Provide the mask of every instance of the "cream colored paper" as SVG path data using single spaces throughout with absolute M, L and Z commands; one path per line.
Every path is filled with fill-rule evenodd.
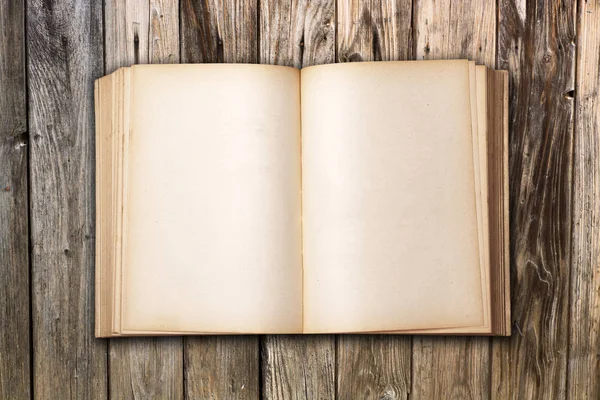
M 349 332 L 480 326 L 483 322 L 482 285 L 480 264 L 471 114 L 469 65 L 467 61 L 439 61 L 441 62 L 367 63 L 312 67 L 302 70 L 302 84 L 304 267 L 304 332 Z
M 300 332 L 302 328 L 302 281 L 301 250 L 299 71 L 291 68 L 248 65 L 180 65 L 176 66 L 134 66 L 132 73 L 132 90 L 127 232 L 123 275 L 122 316 L 122 333 L 150 331 L 187 332 Z

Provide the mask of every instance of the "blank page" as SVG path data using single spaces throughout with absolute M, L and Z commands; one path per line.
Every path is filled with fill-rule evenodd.
M 168 66 L 134 66 L 132 76 L 131 132 L 129 162 L 128 229 L 124 244 L 125 258 L 123 275 L 122 318 L 122 333 L 149 331 L 224 333 L 300 332 L 302 328 L 302 280 L 301 249 L 299 71 L 291 68 L 250 65 L 172 65 Z
M 482 282 L 480 271 L 474 175 L 469 65 L 467 61 L 354 63 L 312 67 L 302 70 L 302 114 L 303 188 L 304 332 L 349 332 L 480 326 L 483 322 Z

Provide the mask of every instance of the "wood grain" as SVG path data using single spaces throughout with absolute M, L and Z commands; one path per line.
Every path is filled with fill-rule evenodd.
M 258 59 L 258 41 L 257 0 L 181 0 L 181 41 L 182 59 L 187 63 L 256 63 Z
M 404 336 L 362 336 L 340 335 L 337 339 L 337 348 L 336 361 L 337 367 L 336 378 L 337 382 L 336 395 L 338 399 L 353 399 L 358 398 L 395 400 L 407 398 L 410 391 L 411 347 L 411 338 Z M 361 0 L 339 0 L 337 4 L 337 62 L 389 60 L 401 60 L 410 58 L 412 52 L 411 1 Z
M 121 399 L 183 399 L 183 375 L 182 340 L 178 336 L 169 338 L 122 338 L 110 339 L 109 379 L 110 387 L 110 398 Z
M 221 62 L 256 63 L 258 59 L 258 29 L 257 0 L 182 0 L 180 5 L 181 13 L 181 61 L 185 63 L 214 63 Z M 203 337 L 185 337 L 184 342 L 184 376 L 186 397 L 192 399 L 260 399 L 260 377 L 259 340 L 257 336 L 205 336 Z
M 501 0 L 499 6 L 498 67 L 509 71 L 510 102 L 510 193 L 512 308 L 514 325 L 513 334 L 508 343 L 503 339 L 494 339 L 494 356 L 492 370 L 492 381 L 496 384 L 503 379 L 505 384 L 492 388 L 493 398 L 504 399 L 509 398 L 561 399 L 566 397 L 567 357 L 569 326 L 569 279 L 571 272 L 571 243 L 573 100 L 575 61 L 575 2 L 539 0 L 535 1 Z
M 259 48 L 260 63 L 292 66 L 298 68 L 306 66 L 330 63 L 335 62 L 335 0 L 325 0 L 318 2 L 312 2 L 308 0 L 263 0 L 260 4 L 260 29 Z
M 599 361 L 600 347 L 600 133 L 600 98 L 598 92 L 600 85 L 600 1 L 583 1 L 579 3 L 578 18 L 577 65 L 575 95 L 574 167 L 573 180 L 572 261 L 570 299 L 570 328 L 567 391 L 575 399 L 600 399 L 600 365 Z
M 26 97 L 24 1 L 0 0 L 0 213 L 0 319 L 4 327 L 0 330 L 0 398 L 13 399 L 27 399 L 30 395 L 30 332 L 29 309 L 29 243 L 28 220 L 28 142 Z
M 259 19 L 260 23 L 259 51 L 261 63 L 292 66 L 299 68 L 307 66 L 335 62 L 335 1 L 312 2 L 305 0 L 267 0 L 261 2 Z M 263 396 L 268 399 L 330 399 L 335 397 L 335 337 L 331 335 L 315 335 L 295 336 L 270 335 L 263 337 L 261 345 L 261 363 L 263 383 Z
M 412 20 L 412 4 L 410 0 L 339 0 L 337 7 L 337 62 L 393 60 L 405 60 L 412 58 L 412 35 L 411 28 Z
M 78 0 L 45 1 L 29 0 L 27 4 L 27 33 L 30 148 L 30 186 L 32 287 L 33 351 L 33 390 L 36 398 L 53 399 L 81 398 L 102 399 L 107 397 L 107 341 L 94 339 L 94 234 L 95 230 L 93 80 L 103 74 L 102 11 L 101 3 Z
M 377 398 L 481 398 L 592 399 L 600 397 L 599 336 L 599 145 L 598 130 L 599 40 L 598 0 L 577 1 L 555 0 L 506 0 L 490 1 L 405 0 L 182 0 L 177 12 L 178 0 L 105 0 L 106 59 L 103 55 L 102 3 L 77 0 L 0 0 L 0 319 L 4 324 L 0 332 L 0 398 L 123 398 L 180 397 L 249 399 L 266 398 Z M 320 62 L 453 57 L 469 57 L 502 68 L 510 71 L 511 264 L 514 330 L 512 338 L 493 338 L 490 351 L 485 349 L 486 339 L 415 337 L 411 351 L 411 338 L 392 336 L 340 336 L 333 347 L 328 339 L 266 336 L 259 347 L 258 337 L 186 337 L 182 356 L 180 339 L 118 339 L 111 344 L 109 385 L 107 341 L 92 339 L 94 224 L 92 80 L 124 64 L 178 62 L 180 48 L 183 62 L 258 62 L 299 66 Z M 18 49 L 27 46 L 28 62 Z M 489 39 L 498 18 L 497 35 Z M 185 379 L 173 378 L 184 369 Z
M 175 62 L 179 61 L 179 15 L 178 2 L 173 0 L 146 0 L 142 1 L 106 0 L 104 13 L 106 26 L 105 38 L 106 66 L 107 73 L 121 67 L 141 63 L 152 63 Z M 112 398 L 167 398 L 174 399 L 183 398 L 183 348 L 182 339 L 177 337 L 143 338 L 111 339 L 109 346 L 110 355 L 109 364 L 109 393 Z
M 391 335 L 339 335 L 337 350 L 337 399 L 373 399 L 390 400 L 409 399 L 411 387 L 411 362 L 410 358 L 411 344 L 411 338 Z
M 496 8 L 493 2 L 478 0 L 455 2 L 448 0 L 437 1 L 431 0 L 414 0 L 414 55 L 416 59 L 445 59 L 466 58 L 491 67 L 495 67 L 496 45 Z M 466 398 L 481 399 L 488 398 L 490 394 L 490 346 L 488 338 L 428 337 L 414 337 L 413 342 L 413 390 L 411 394 L 413 399 L 450 398 Z
M 413 340 L 413 354 L 412 399 L 482 399 L 489 398 L 490 388 L 490 365 L 489 342 L 488 338 L 440 337 L 415 336 Z
M 179 4 L 179 0 L 150 0 L 149 33 L 149 59 L 151 64 L 166 64 L 179 63 L 180 57 L 180 43 L 179 26 L 180 19 Z
M 147 64 L 149 61 L 149 0 L 138 0 L 134 1 L 120 0 L 106 0 L 104 5 L 105 37 L 105 74 L 110 74 L 120 67 L 136 64 Z
M 466 58 L 491 67 L 495 67 L 496 51 L 496 6 L 494 2 L 483 0 L 471 0 L 458 2 L 450 0 L 414 0 L 414 57 L 419 60 L 424 59 L 456 59 Z
M 331 335 L 318 336 L 314 335 L 295 336 L 281 335 L 268 335 L 263 338 L 261 358 L 263 382 L 263 397 L 269 399 L 288 399 L 301 400 L 320 399 L 324 400 L 335 398 L 335 337 Z
M 237 400 L 256 399 L 260 398 L 258 337 L 254 336 L 200 336 L 185 338 L 185 376 L 186 398 L 214 400 L 225 399 Z

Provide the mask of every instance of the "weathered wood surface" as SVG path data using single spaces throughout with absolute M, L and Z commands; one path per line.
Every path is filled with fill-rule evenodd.
M 312 65 L 332 63 L 335 61 L 335 0 L 325 0 L 317 2 L 306 0 L 261 0 L 260 4 L 259 19 L 260 26 L 259 49 L 260 63 L 265 64 L 285 65 L 300 68 Z
M 321 399 L 330 399 L 335 398 L 335 337 L 331 335 L 319 336 L 296 336 L 268 335 L 263 338 L 261 358 L 263 381 L 263 396 L 268 399 L 291 399 L 298 400 Z
M 410 391 L 411 347 L 411 338 L 399 336 L 380 337 L 339 335 L 337 339 L 337 352 L 336 357 L 337 369 L 336 378 L 337 382 L 336 393 L 337 398 L 344 399 L 366 398 L 394 400 L 408 398 Z M 410 0 L 393 1 L 383 0 L 340 0 L 337 4 L 337 62 L 373 61 L 388 60 L 405 60 L 412 58 L 412 35 L 411 16 L 412 5 Z
M 338 399 L 378 399 L 389 400 L 408 399 L 411 394 L 411 337 L 402 337 L 391 335 L 339 335 L 337 347 L 337 389 L 336 394 Z
M 494 68 L 496 57 L 496 3 L 485 0 L 469 0 L 458 2 L 450 0 L 414 0 L 414 54 L 414 59 L 455 59 L 466 58 L 488 66 Z
M 412 58 L 412 5 L 411 0 L 337 0 L 337 62 L 375 61 L 388 60 L 406 60 Z
M 577 61 L 575 96 L 573 196 L 572 245 L 572 261 L 570 299 L 570 330 L 569 335 L 567 391 L 573 399 L 600 399 L 600 365 L 599 361 L 600 347 L 600 141 L 600 97 L 598 91 L 600 87 L 600 1 L 586 1 L 579 4 L 578 16 Z
M 30 353 L 29 288 L 29 245 L 28 222 L 28 134 L 27 129 L 24 1 L 0 0 L 0 322 L 0 398 L 27 399 L 30 394 Z
M 512 300 L 513 336 L 509 339 L 494 339 L 494 354 L 492 370 L 493 398 L 561 399 L 566 397 L 566 391 L 569 325 L 569 283 L 571 272 L 571 215 L 573 198 L 572 194 L 573 98 L 575 62 L 575 33 L 576 3 L 567 1 L 536 0 L 503 0 L 499 2 L 498 24 L 498 67 L 509 70 L 510 102 L 510 213 Z
M 110 73 L 120 67 L 136 64 L 179 62 L 179 5 L 177 0 L 142 0 L 138 1 L 106 0 L 104 7 L 105 33 L 105 73 Z M 183 346 L 181 337 L 173 338 L 132 338 L 113 339 L 109 340 L 109 393 L 111 398 L 161 398 L 178 399 L 183 398 Z
M 182 340 L 179 336 L 169 338 L 124 338 L 110 339 L 109 378 L 109 398 L 124 399 L 183 399 L 184 388 L 183 383 L 183 361 Z
M 259 42 L 259 63 L 293 66 L 299 68 L 313 65 L 331 63 L 335 61 L 335 2 L 331 0 L 312 2 L 305 0 L 262 0 L 259 14 L 260 31 Z M 330 399 L 335 397 L 335 337 L 331 335 L 317 336 L 289 336 L 271 335 L 263 337 L 261 345 L 262 384 L 264 396 L 269 399 Z
M 103 45 L 102 3 L 78 0 L 48 1 L 27 0 L 27 38 L 30 147 L 31 279 L 33 337 L 33 393 L 37 399 L 103 399 L 107 397 L 107 341 L 94 339 L 94 241 L 95 227 L 93 81 L 104 72 Z
M 254 63 L 258 62 L 258 0 L 182 0 L 180 5 L 181 31 L 181 61 L 185 63 L 219 63 L 223 62 Z M 191 399 L 197 398 L 208 399 L 260 399 L 260 356 L 258 336 L 209 336 L 207 337 L 188 337 L 184 339 L 184 378 L 187 397 Z
M 190 399 L 208 399 L 212 400 L 225 399 L 248 400 L 260 398 L 260 366 L 258 346 L 258 338 L 254 336 L 205 336 L 185 338 L 185 360 L 184 364 L 186 397 Z
M 490 67 L 495 67 L 496 49 L 496 4 L 483 0 L 456 1 L 414 0 L 414 58 L 419 60 L 467 58 Z M 488 398 L 490 394 L 490 342 L 488 338 L 424 337 L 413 338 L 412 370 L 413 374 L 413 387 L 412 398 L 417 399 L 452 398 L 460 399 L 464 398 L 481 399 Z
M 258 59 L 258 0 L 181 0 L 181 30 L 182 62 L 191 63 L 256 63 Z
M 458 2 L 447 0 L 113 0 L 98 3 L 79 0 L 0 0 L 0 294 L 0 398 L 210 398 L 214 399 L 403 398 L 573 398 L 592 399 L 600 396 L 600 328 L 599 273 L 600 155 L 598 86 L 600 82 L 599 0 L 510 0 Z M 301 66 L 319 63 L 374 60 L 451 58 L 468 57 L 510 71 L 511 264 L 514 334 L 510 339 L 482 339 L 381 336 L 296 337 L 286 336 L 206 337 L 155 339 L 94 340 L 93 336 L 94 189 L 92 80 L 121 66 L 136 63 L 207 62 L 255 62 Z

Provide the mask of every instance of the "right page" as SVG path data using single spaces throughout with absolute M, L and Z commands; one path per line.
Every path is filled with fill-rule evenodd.
M 466 60 L 449 61 L 364 63 L 326 65 L 302 69 L 302 148 L 304 304 L 303 329 L 307 333 L 388 331 L 480 326 L 484 324 L 484 299 L 482 286 L 486 280 L 481 273 L 479 225 L 477 211 L 476 160 L 477 150 L 473 146 L 473 131 L 477 126 L 472 117 L 471 91 L 473 71 Z

